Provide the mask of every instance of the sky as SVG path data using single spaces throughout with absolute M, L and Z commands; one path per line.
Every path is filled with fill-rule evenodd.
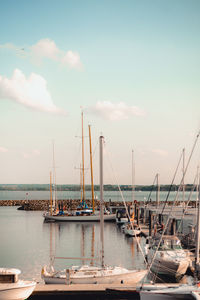
M 0 180 L 0 184 L 35 183 L 49 183 L 49 175 L 53 165 L 53 144 L 57 184 L 80 184 L 81 146 L 81 110 L 84 117 L 84 137 L 85 181 L 90 185 L 88 125 L 91 124 L 94 174 L 94 183 L 99 184 L 99 136 L 103 135 L 105 139 L 104 152 L 104 184 L 152 184 L 157 173 L 161 184 L 170 184 L 182 153 L 185 148 L 185 158 L 180 164 L 175 182 L 180 183 L 183 170 L 186 166 L 195 142 L 197 142 L 184 179 L 186 183 L 193 183 L 200 160 L 200 141 L 196 138 L 200 129 L 200 0 L 97 0 L 57 0 L 25 1 L 0 0 Z

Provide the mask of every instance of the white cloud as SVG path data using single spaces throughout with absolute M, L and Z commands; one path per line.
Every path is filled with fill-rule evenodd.
M 79 70 L 82 69 L 82 64 L 80 59 L 80 55 L 76 52 L 74 52 L 70 50 L 68 51 L 67 52 L 62 59 L 62 61 L 63 63 L 68 65 L 69 67 L 79 69 Z
M 36 44 L 30 47 L 31 56 L 35 59 L 35 60 L 40 62 L 43 58 L 48 58 L 57 61 L 59 58 L 60 51 L 57 47 L 54 41 L 47 38 L 45 39 L 39 40 Z
M 4 147 L 1 147 L 0 145 L 0 152 L 4 153 L 9 151 L 8 150 L 8 149 Z
M 78 52 L 70 50 L 66 51 L 59 49 L 54 41 L 48 38 L 47 38 L 39 40 L 35 45 L 23 47 L 18 47 L 11 43 L 7 43 L 2 45 L 0 45 L 0 48 L 5 48 L 6 49 L 13 50 L 17 56 L 18 55 L 25 57 L 29 57 L 33 60 L 32 61 L 38 64 L 42 63 L 43 59 L 47 59 L 55 61 L 65 66 L 79 70 L 83 70 L 83 65 L 80 59 L 80 56 Z
M 123 102 L 115 103 L 113 103 L 109 101 L 101 101 L 103 102 L 98 101 L 95 106 L 91 107 L 88 108 L 88 111 L 95 114 L 104 119 L 110 120 L 112 121 L 116 121 L 128 119 L 133 116 L 145 116 L 145 112 L 143 110 L 136 106 L 129 106 Z
M 0 76 L 0 99 L 7 99 L 15 101 L 27 107 L 37 110 L 51 113 L 62 114 L 66 114 L 66 112 L 56 106 L 53 102 L 50 94 L 47 88 L 47 84 L 45 79 L 41 76 L 32 72 L 27 79 L 20 69 L 15 69 L 11 78 L 11 79 L 4 77 Z
M 164 150 L 160 149 L 153 149 L 150 151 L 160 156 L 164 157 L 168 156 L 168 152 Z

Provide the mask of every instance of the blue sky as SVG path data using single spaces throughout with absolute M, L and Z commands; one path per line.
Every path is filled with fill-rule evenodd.
M 170 183 L 183 148 L 186 148 L 186 162 L 200 127 L 200 91 L 199 87 L 200 75 L 200 1 L 194 1 L 94 1 L 4 1 L 0 0 L 0 25 L 1 29 L 0 42 L 0 162 L 1 166 L 0 183 L 48 183 L 50 170 L 52 165 L 52 139 L 55 144 L 56 171 L 58 183 L 80 183 L 78 167 L 80 163 L 80 139 L 75 137 L 81 135 L 81 106 L 84 111 L 85 147 L 86 165 L 89 165 L 87 124 L 91 123 L 94 152 L 95 182 L 98 183 L 98 136 L 103 133 L 105 140 L 105 183 L 116 183 L 110 169 L 114 169 L 118 184 L 131 184 L 131 152 L 134 148 L 136 184 L 152 184 L 156 173 L 160 173 L 160 181 L 164 184 Z M 198 142 L 186 178 L 186 182 L 192 182 L 200 159 Z M 86 182 L 90 183 L 88 170 Z

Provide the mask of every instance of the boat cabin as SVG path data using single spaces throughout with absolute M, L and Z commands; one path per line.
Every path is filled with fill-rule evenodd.
M 16 283 L 18 280 L 18 276 L 21 272 L 20 270 L 16 269 L 10 269 L 4 268 L 0 268 L 0 283 Z

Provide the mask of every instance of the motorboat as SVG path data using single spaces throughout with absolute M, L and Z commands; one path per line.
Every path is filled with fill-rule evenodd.
M 141 229 L 138 225 L 131 222 L 126 224 L 125 224 L 124 228 L 123 231 L 124 229 L 124 234 L 131 237 L 139 236 L 141 233 Z
M 181 243 L 177 236 L 171 235 L 163 235 L 161 241 L 159 235 L 152 238 L 147 239 L 146 250 L 147 259 L 150 264 L 150 270 L 159 275 L 165 275 L 175 277 L 179 277 L 185 274 L 190 263 L 190 259 L 188 253 L 182 248 Z
M 28 298 L 32 293 L 36 285 L 36 281 L 31 281 L 19 280 L 18 277 L 21 272 L 19 269 L 9 268 L 0 268 L 0 300 L 23 300 Z
M 144 286 L 143 286 L 136 290 L 139 292 L 140 296 L 140 300 L 168 300 L 189 299 L 200 299 L 200 289 L 199 284 L 183 284 L 176 287 L 168 286 L 165 284 L 160 285 L 155 284 Z
M 117 225 L 121 225 L 128 222 L 128 219 L 127 214 L 125 209 L 118 209 L 116 212 L 116 221 Z

